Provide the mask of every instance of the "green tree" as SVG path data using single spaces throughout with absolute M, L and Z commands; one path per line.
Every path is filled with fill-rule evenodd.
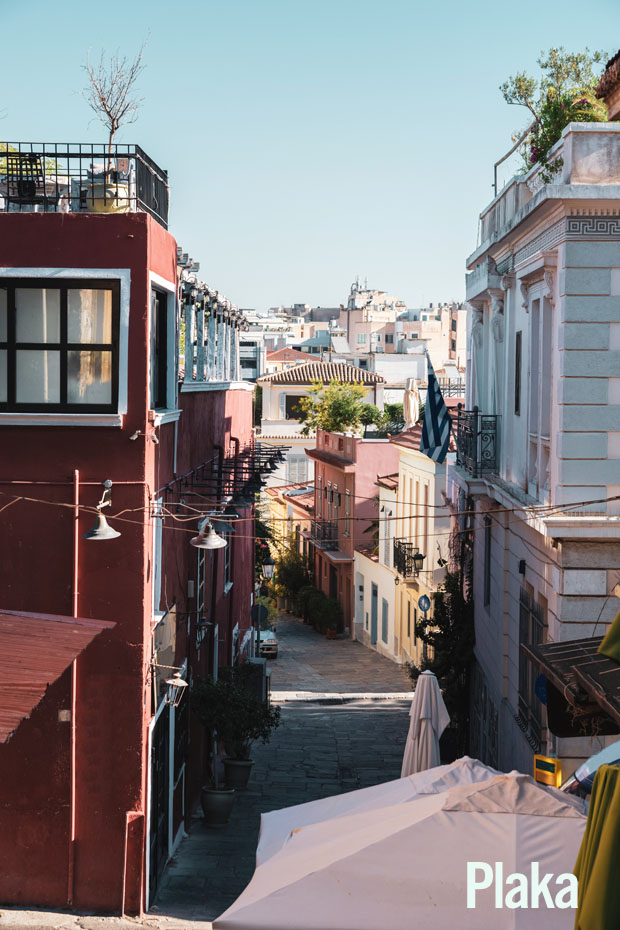
M 297 610 L 299 607 L 299 594 L 302 589 L 312 584 L 312 575 L 307 560 L 293 548 L 287 548 L 277 557 L 274 573 L 274 589 L 277 595 L 293 601 Z
M 460 755 L 467 751 L 469 720 L 469 690 L 475 640 L 471 586 L 464 577 L 463 569 L 459 568 L 453 571 L 447 570 L 443 583 L 433 597 L 432 617 L 428 625 L 421 619 L 416 625 L 416 635 L 428 648 L 428 656 L 418 665 L 411 663 L 408 667 L 409 676 L 415 682 L 422 671 L 431 670 L 437 677 L 451 721 L 451 728 L 459 745 L 456 751 Z M 440 567 L 446 564 L 444 560 L 440 560 Z
M 607 107 L 595 97 L 595 88 L 607 55 L 604 51 L 591 51 L 586 47 L 583 52 L 570 53 L 563 47 L 558 47 L 542 53 L 537 61 L 541 71 L 539 78 L 530 76 L 525 72 L 518 72 L 499 87 L 507 104 L 525 107 L 533 118 L 533 122 L 521 148 L 525 171 L 537 163 L 542 164 L 541 175 L 546 184 L 561 169 L 563 162 L 560 157 L 548 159 L 550 150 L 560 138 L 563 130 L 571 122 L 596 122 L 607 120 Z M 514 140 L 523 135 L 522 131 L 513 135 Z
M 299 419 L 303 425 L 301 431 L 304 436 L 319 429 L 335 432 L 356 431 L 361 424 L 362 408 L 366 406 L 364 402 L 365 390 L 363 385 L 359 383 L 349 384 L 333 380 L 327 388 L 322 382 L 315 382 L 307 395 L 301 398 L 298 405 Z

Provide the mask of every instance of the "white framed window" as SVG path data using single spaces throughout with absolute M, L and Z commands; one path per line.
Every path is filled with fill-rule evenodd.
M 322 476 L 318 475 L 316 478 L 316 511 L 317 517 L 321 518 L 323 510 L 323 493 Z
M 367 341 L 367 337 L 366 333 L 358 333 L 357 336 L 357 344 L 365 344 Z
M 344 536 L 350 536 L 350 528 L 351 506 L 351 494 L 349 489 L 345 489 L 345 509 L 344 532 Z
M 287 483 L 292 484 L 306 481 L 308 477 L 308 461 L 305 454 L 293 453 L 287 454 Z

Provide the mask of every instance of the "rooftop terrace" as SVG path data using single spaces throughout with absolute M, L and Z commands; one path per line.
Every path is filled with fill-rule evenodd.
M 46 143 L 0 142 L 0 212 L 103 213 L 147 212 L 167 229 L 169 201 L 168 175 L 139 146 L 74 143 Z

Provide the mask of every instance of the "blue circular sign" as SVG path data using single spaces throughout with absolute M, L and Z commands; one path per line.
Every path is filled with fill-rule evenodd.
M 418 605 L 419 609 L 425 613 L 430 610 L 431 604 L 430 598 L 426 595 L 422 595 L 418 600 Z

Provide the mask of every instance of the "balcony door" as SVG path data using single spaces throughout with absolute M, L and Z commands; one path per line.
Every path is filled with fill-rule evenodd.
M 376 644 L 378 636 L 378 588 L 376 584 L 372 582 L 371 595 L 371 620 L 370 639 L 372 645 Z

